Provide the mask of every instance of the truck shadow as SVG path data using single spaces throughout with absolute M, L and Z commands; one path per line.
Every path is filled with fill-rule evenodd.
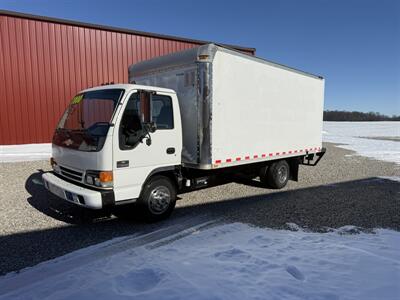
M 28 203 L 37 210 L 46 215 L 52 218 L 69 224 L 80 225 L 110 220 L 112 216 L 112 212 L 103 210 L 92 210 L 70 203 L 55 196 L 47 191 L 44 186 L 42 178 L 43 170 L 37 170 L 37 172 L 30 175 L 25 184 L 26 191 L 31 195 L 27 200 Z M 222 185 L 226 183 L 234 182 L 260 188 L 266 188 L 258 181 L 249 179 L 243 176 L 238 176 L 234 177 L 228 177 L 220 181 L 219 185 Z M 130 222 L 136 222 L 131 217 Z M 137 222 L 141 222 L 138 219 Z
M 28 178 L 26 188 L 30 195 L 28 202 L 36 209 L 48 216 L 69 224 L 46 229 L 18 233 L 0 237 L 0 257 L 7 258 L 0 260 L 0 275 L 27 267 L 112 238 L 135 234 L 145 234 L 164 227 L 187 222 L 190 226 L 201 218 L 210 220 L 219 219 L 228 222 L 243 222 L 269 228 L 285 228 L 286 223 L 293 223 L 313 231 L 326 231 L 326 228 L 335 228 L 347 225 L 353 225 L 368 228 L 384 227 L 400 230 L 400 217 L 398 213 L 399 183 L 379 178 L 372 178 L 286 191 L 273 192 L 239 198 L 228 198 L 218 201 L 211 201 L 188 205 L 181 201 L 170 219 L 156 224 L 147 224 L 135 221 L 128 221 L 109 216 L 103 212 L 93 212 L 62 201 L 48 194 L 41 182 L 41 170 Z M 204 193 L 203 198 L 207 198 L 207 190 L 199 192 Z M 189 192 L 185 197 L 191 197 Z
M 363 179 L 296 189 L 277 191 L 266 190 L 266 193 L 240 198 L 230 199 L 180 208 L 187 213 L 207 213 L 213 217 L 221 217 L 232 222 L 238 222 L 249 223 L 256 226 L 278 229 L 289 229 L 293 223 L 307 230 L 315 232 L 327 232 L 333 229 L 348 225 L 358 226 L 362 231 L 369 232 L 375 228 L 387 228 L 400 231 L 400 215 L 399 211 L 400 191 L 400 183 L 391 180 L 377 177 L 371 177 Z M 235 183 L 260 188 L 263 184 L 254 180 L 240 179 Z

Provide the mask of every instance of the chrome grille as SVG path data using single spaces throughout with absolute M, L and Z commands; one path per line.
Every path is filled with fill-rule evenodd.
M 78 171 L 73 170 L 62 166 L 60 166 L 61 175 L 62 175 L 68 178 L 81 182 L 83 177 L 83 173 Z

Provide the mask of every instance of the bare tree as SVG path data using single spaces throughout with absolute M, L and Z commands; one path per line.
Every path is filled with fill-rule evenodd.
M 324 121 L 400 121 L 400 116 L 395 115 L 391 116 L 384 115 L 379 113 L 380 112 L 369 112 L 367 113 L 355 111 L 343 111 L 333 110 L 335 111 L 326 110 L 324 113 L 323 117 Z

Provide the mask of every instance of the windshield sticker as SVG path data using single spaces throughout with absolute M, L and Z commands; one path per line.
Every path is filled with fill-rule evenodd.
M 71 102 L 71 104 L 76 104 L 81 103 L 79 102 L 83 99 L 83 95 L 81 94 L 82 95 L 78 95 L 73 98 Z

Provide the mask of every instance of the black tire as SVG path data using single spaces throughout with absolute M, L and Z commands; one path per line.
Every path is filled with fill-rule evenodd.
M 287 160 L 282 160 L 274 162 L 266 169 L 265 176 L 261 176 L 261 181 L 265 183 L 269 188 L 276 189 L 281 189 L 286 186 L 290 176 L 290 169 L 289 164 L 285 161 Z
M 164 176 L 156 176 L 148 180 L 144 186 L 140 197 L 137 202 L 137 216 L 141 219 L 147 222 L 156 222 L 168 218 L 171 214 L 175 206 L 176 202 L 176 188 L 169 178 Z

